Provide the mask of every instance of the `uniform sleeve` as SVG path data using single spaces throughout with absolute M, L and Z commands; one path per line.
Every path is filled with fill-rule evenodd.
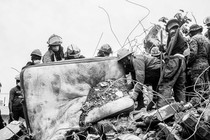
M 196 40 L 192 39 L 189 43 L 190 47 L 190 54 L 188 62 L 190 64 L 196 59 L 198 50 L 198 45 Z
M 135 72 L 136 78 L 137 81 L 143 84 L 145 80 L 145 63 L 143 59 L 134 59 L 133 63 Z M 142 90 L 142 85 L 138 83 L 137 82 L 134 88 L 134 91 L 138 93 L 140 93 Z
M 42 63 L 47 63 L 52 62 L 51 59 L 50 53 L 48 52 L 47 51 L 43 57 L 42 61 L 44 62 Z

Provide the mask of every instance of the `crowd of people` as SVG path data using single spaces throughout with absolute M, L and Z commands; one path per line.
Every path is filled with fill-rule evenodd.
M 147 110 L 154 108 L 158 108 L 174 101 L 184 103 L 188 101 L 193 97 L 196 96 L 202 100 L 209 99 L 209 76 L 210 44 L 210 17 L 208 17 L 203 21 L 207 28 L 207 32 L 203 35 L 203 27 L 197 24 L 191 25 L 188 32 L 185 35 L 180 31 L 181 25 L 179 20 L 175 18 L 168 21 L 165 27 L 165 29 L 168 34 L 167 44 L 152 47 L 150 54 L 133 55 L 134 53 L 125 48 L 121 48 L 117 53 L 118 63 L 123 66 L 126 75 L 130 74 L 132 78 L 132 82 L 127 85 L 129 90 L 133 89 L 132 95 L 130 95 L 133 100 L 138 102 L 136 110 L 139 110 L 144 107 L 143 86 L 148 85 L 152 86 L 154 94 L 153 101 L 147 106 Z M 31 54 L 31 61 L 26 64 L 22 69 L 32 65 L 40 64 L 41 62 L 46 63 L 64 60 L 86 58 L 81 54 L 81 50 L 76 45 L 72 44 L 67 47 L 67 50 L 64 54 L 64 49 L 62 46 L 62 38 L 59 36 L 54 34 L 49 37 L 47 42 L 48 46 L 48 51 L 42 56 L 40 49 L 35 49 Z M 9 101 L 10 118 L 9 122 L 13 120 L 19 120 L 19 117 L 24 118 L 23 108 L 22 104 L 23 100 L 23 95 L 20 86 L 20 77 L 19 75 L 15 78 L 16 82 L 16 86 L 10 90 Z M 109 57 L 113 52 L 111 46 L 108 44 L 103 44 L 99 50 L 96 57 Z M 191 51 L 186 55 L 187 50 Z
M 64 49 L 62 46 L 62 38 L 59 36 L 54 34 L 50 36 L 47 42 L 48 46 L 48 49 L 46 53 L 42 56 L 42 54 L 40 50 L 39 49 L 35 49 L 31 54 L 31 61 L 27 63 L 25 67 L 23 67 L 23 69 L 27 67 L 27 66 L 39 64 L 41 63 L 41 58 L 43 63 L 47 63 L 52 62 L 64 60 L 75 59 L 85 58 L 86 57 L 80 54 L 81 52 L 80 48 L 78 47 L 74 44 L 67 46 L 67 49 L 65 53 L 64 54 Z M 109 44 L 105 44 L 103 45 L 102 45 L 97 54 L 97 57 L 104 57 L 108 56 L 112 53 L 112 49 Z
M 133 82 L 131 87 L 135 89 L 131 96 L 134 100 L 138 102 L 137 110 L 138 110 L 144 107 L 142 88 L 146 85 L 150 85 L 153 87 L 154 97 L 152 102 L 147 106 L 147 110 L 149 110 L 153 107 L 158 108 L 175 101 L 178 102 L 185 103 L 194 97 L 197 97 L 201 100 L 205 100 L 209 98 L 209 76 L 210 44 L 209 36 L 210 34 L 210 17 L 207 17 L 204 21 L 204 23 L 207 27 L 207 31 L 204 36 L 202 33 L 203 27 L 197 24 L 192 24 L 190 27 L 188 32 L 184 35 L 180 30 L 181 25 L 179 19 L 172 19 L 167 22 L 165 30 L 168 32 L 168 37 L 166 47 L 162 44 L 159 46 L 154 46 L 149 55 L 146 54 L 142 55 L 134 55 L 126 49 L 122 49 L 118 51 L 119 63 L 122 64 L 127 74 L 130 73 L 134 82 Z M 186 53 L 187 50 L 190 53 Z

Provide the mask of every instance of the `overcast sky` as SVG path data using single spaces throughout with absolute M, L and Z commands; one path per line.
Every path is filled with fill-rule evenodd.
M 0 0 L 0 46 L 1 44 L 0 59 L 1 68 L 0 75 L 0 81 L 3 86 L 1 92 L 8 93 L 11 88 L 15 86 L 15 80 L 14 78 L 18 73 L 10 67 L 13 67 L 19 70 L 30 60 L 30 53 L 35 49 L 40 49 L 44 55 L 48 48 L 46 43 L 50 35 L 55 34 L 60 35 L 63 39 L 63 46 L 65 50 L 68 45 L 75 44 L 81 49 L 81 53 L 87 57 L 92 57 L 100 37 L 103 32 L 103 35 L 98 47 L 106 43 L 111 45 L 114 51 L 118 50 L 121 46 L 119 44 L 123 44 L 126 38 L 131 31 L 148 12 L 147 10 L 139 6 L 130 3 L 124 0 Z M 150 14 L 142 23 L 145 28 L 151 27 L 152 23 L 158 23 L 158 19 L 163 16 L 170 18 L 172 18 L 176 12 L 182 9 L 189 12 L 189 16 L 192 17 L 190 13 L 192 12 L 200 25 L 203 25 L 202 21 L 206 16 L 210 16 L 210 0 L 137 0 L 133 1 L 150 9 Z M 103 7 L 108 13 L 110 17 L 112 28 L 120 42 L 118 43 L 111 31 L 108 18 L 105 12 L 99 7 Z M 142 26 L 138 26 L 135 31 L 131 34 L 130 39 L 131 39 L 143 32 Z M 143 43 L 140 40 L 139 44 Z

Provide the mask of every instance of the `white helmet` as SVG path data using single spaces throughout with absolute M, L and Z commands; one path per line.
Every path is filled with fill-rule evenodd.
M 207 27 L 207 29 L 210 29 L 210 16 L 208 17 L 206 17 L 203 22 Z
M 20 75 L 19 74 L 15 76 L 15 80 L 20 80 Z
M 76 45 L 72 44 L 71 45 L 67 47 L 67 50 L 64 57 L 67 57 L 65 58 L 71 57 L 78 58 L 80 55 L 81 50 L 76 46 Z
M 62 43 L 62 38 L 59 36 L 54 34 L 50 36 L 47 42 L 49 45 L 61 45 Z

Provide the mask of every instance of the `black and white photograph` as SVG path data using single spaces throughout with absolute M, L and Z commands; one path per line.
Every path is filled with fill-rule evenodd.
M 0 140 L 210 140 L 210 0 L 204 0 L 0 0 L 0 111 Z

